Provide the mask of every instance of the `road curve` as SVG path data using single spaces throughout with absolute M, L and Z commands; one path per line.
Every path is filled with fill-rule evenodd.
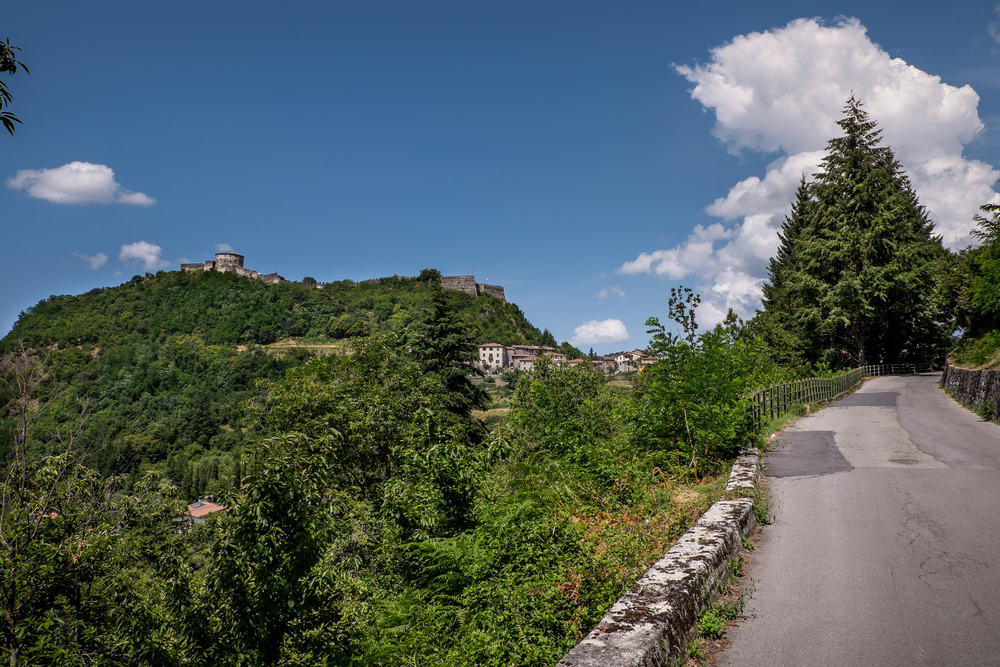
M 776 522 L 762 530 L 748 570 L 756 591 L 747 607 L 748 620 L 726 632 L 733 646 L 717 656 L 717 666 L 894 665 L 1000 665 L 1000 426 L 985 422 L 950 399 L 937 386 L 939 374 L 871 379 L 851 396 L 800 421 L 774 439 L 777 443 L 765 465 Z

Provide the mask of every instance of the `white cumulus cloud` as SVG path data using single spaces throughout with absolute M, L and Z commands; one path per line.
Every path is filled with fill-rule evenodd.
M 122 262 L 129 264 L 140 262 L 146 271 L 152 271 L 165 268 L 170 265 L 169 261 L 163 259 L 161 255 L 162 249 L 160 246 L 142 241 L 130 244 L 122 245 L 118 258 Z
M 214 247 L 217 253 L 235 252 L 234 248 L 230 244 L 226 243 L 218 243 L 214 245 Z
M 624 323 L 618 319 L 608 319 L 601 321 L 591 320 L 575 328 L 573 337 L 570 342 L 574 345 L 585 345 L 622 342 L 630 338 Z
M 101 252 L 91 256 L 77 252 L 72 252 L 73 255 L 81 259 L 88 264 L 90 269 L 96 270 L 104 266 L 108 262 L 108 257 L 105 253 Z
M 156 201 L 144 193 L 129 191 L 116 182 L 114 172 L 109 166 L 76 161 L 53 169 L 30 169 L 20 170 L 6 181 L 7 186 L 13 189 L 26 191 L 29 196 L 60 204 L 118 203 L 145 206 L 152 206 Z
M 852 92 L 883 131 L 883 143 L 892 148 L 947 246 L 961 249 L 970 242 L 971 219 L 981 204 L 999 199 L 993 188 L 1000 174 L 992 165 L 963 157 L 963 147 L 985 128 L 978 114 L 979 95 L 968 85 L 956 87 L 889 54 L 869 38 L 866 28 L 856 19 L 846 18 L 828 25 L 816 19 L 798 19 L 781 28 L 737 36 L 730 42 L 711 50 L 710 62 L 675 67 L 692 84 L 691 97 L 716 114 L 713 134 L 735 154 L 748 150 L 776 155 L 762 176 L 751 176 L 732 186 L 727 195 L 711 203 L 705 210 L 725 222 L 697 226 L 683 243 L 672 248 L 647 251 L 618 268 L 619 275 L 652 274 L 675 280 L 697 277 L 704 301 L 698 319 L 712 325 L 731 307 L 746 317 L 758 306 L 768 258 L 777 250 L 779 229 L 791 205 L 799 180 L 818 171 L 828 141 L 841 133 L 836 124 Z

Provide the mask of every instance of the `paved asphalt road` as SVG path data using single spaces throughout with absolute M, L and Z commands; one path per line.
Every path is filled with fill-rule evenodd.
M 748 619 L 726 633 L 733 646 L 717 656 L 717 666 L 906 665 L 1000 665 L 1000 426 L 984 422 L 949 398 L 938 387 L 939 374 L 871 379 L 851 396 L 799 421 L 773 440 L 779 442 L 765 460 L 775 522 L 762 530 L 747 573 L 757 589 L 747 607 Z

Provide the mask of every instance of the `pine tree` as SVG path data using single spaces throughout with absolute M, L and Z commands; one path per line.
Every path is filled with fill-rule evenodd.
M 768 281 L 764 288 L 764 322 L 771 326 L 771 337 L 791 341 L 806 360 L 840 365 L 927 360 L 939 353 L 946 337 L 934 304 L 934 262 L 945 253 L 938 238 L 932 235 L 933 227 L 890 147 L 880 145 L 882 132 L 864 110 L 860 101 L 852 96 L 846 104 L 844 116 L 838 123 L 844 134 L 830 141 L 821 169 L 812 183 L 801 182 L 791 214 L 782 229 L 781 247 L 770 265 Z
M 484 406 L 487 400 L 484 390 L 472 382 L 469 376 L 477 373 L 474 363 L 478 358 L 478 348 L 472 336 L 449 309 L 440 290 L 438 290 L 418 326 L 411 342 L 413 358 L 423 373 L 436 377 L 445 391 L 444 398 L 448 410 L 461 417 L 467 418 L 473 410 Z
M 767 280 L 762 287 L 767 336 L 770 340 L 773 354 L 779 362 L 790 364 L 800 362 L 809 356 L 804 347 L 809 339 L 807 331 L 815 331 L 817 323 L 799 318 L 807 312 L 801 307 L 804 295 L 801 286 L 795 290 L 794 276 L 801 268 L 800 248 L 805 244 L 809 230 L 809 217 L 814 204 L 810 190 L 803 175 L 800 181 L 790 215 L 786 217 L 779 234 L 780 243 L 776 255 L 769 260 Z

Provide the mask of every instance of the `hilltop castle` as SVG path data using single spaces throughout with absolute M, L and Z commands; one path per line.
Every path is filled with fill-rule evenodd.
M 265 274 L 244 268 L 244 256 L 234 252 L 228 251 L 216 253 L 214 260 L 207 260 L 202 263 L 181 263 L 181 271 L 215 271 L 225 273 L 232 273 L 242 277 L 260 280 L 269 284 L 288 282 L 277 273 Z M 463 275 L 461 276 L 441 276 L 441 288 L 468 293 L 472 298 L 484 293 L 506 302 L 504 287 L 496 285 L 477 283 L 473 275 Z M 374 279 L 361 282 L 380 282 L 386 279 Z M 316 283 L 317 288 L 322 288 L 325 283 Z M 399 276 L 393 276 L 397 279 L 407 277 Z
M 203 263 L 181 263 L 181 271 L 215 271 L 223 273 L 232 273 L 242 277 L 261 280 L 266 283 L 273 284 L 287 282 L 284 278 L 276 273 L 262 274 L 254 270 L 244 269 L 244 256 L 234 252 L 221 252 L 215 254 L 215 260 L 207 260 Z
M 441 276 L 441 288 L 464 292 L 476 298 L 480 294 L 488 294 L 506 302 L 504 287 L 496 285 L 477 283 L 473 275 L 466 275 L 462 276 Z

